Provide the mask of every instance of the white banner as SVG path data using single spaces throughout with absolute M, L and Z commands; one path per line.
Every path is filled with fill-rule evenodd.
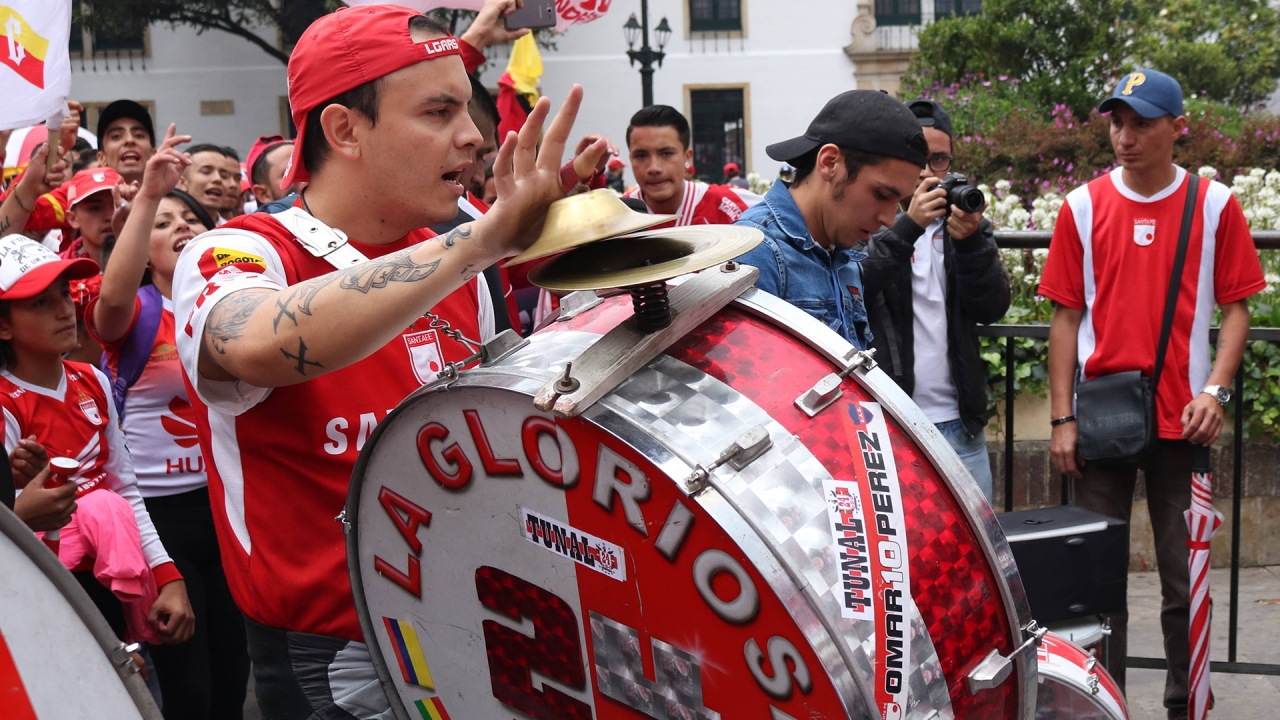
M 72 11 L 72 0 L 0 0 L 0 81 L 0 96 L 4 96 L 4 103 L 0 104 L 0 129 L 24 128 L 63 115 L 71 84 L 71 70 L 69 54 L 69 39 Z
M 612 4 L 612 0 L 556 0 L 558 19 L 555 30 L 562 31 L 575 24 L 590 22 L 603 16 Z M 424 13 L 436 9 L 459 9 L 477 11 L 481 10 L 485 0 L 397 0 L 394 4 L 399 4 Z M 346 4 L 353 6 L 385 4 L 387 0 L 345 0 Z M 526 0 L 527 4 L 536 0 Z

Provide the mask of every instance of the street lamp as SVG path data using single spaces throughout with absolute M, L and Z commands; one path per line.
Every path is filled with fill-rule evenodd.
M 627 54 L 633 67 L 639 61 L 642 80 L 642 93 L 643 105 L 647 107 L 653 104 L 652 76 L 654 71 L 653 66 L 655 62 L 660 68 L 665 55 L 663 50 L 672 32 L 667 20 L 664 16 L 655 30 L 658 47 L 656 51 L 649 46 L 648 0 L 641 0 L 641 19 L 638 23 L 634 12 L 623 26 L 628 46 Z M 640 49 L 634 49 L 637 42 L 641 42 Z

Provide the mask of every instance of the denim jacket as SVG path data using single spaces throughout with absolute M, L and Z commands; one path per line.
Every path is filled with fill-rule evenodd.
M 843 336 L 856 347 L 864 350 L 869 347 L 872 336 L 863 297 L 862 261 L 868 256 L 864 253 L 849 249 L 839 249 L 831 254 L 814 241 L 787 186 L 781 182 L 775 182 L 762 202 L 745 211 L 735 224 L 761 229 L 765 237 L 761 244 L 737 259 L 759 269 L 760 274 L 756 286 L 797 306 Z

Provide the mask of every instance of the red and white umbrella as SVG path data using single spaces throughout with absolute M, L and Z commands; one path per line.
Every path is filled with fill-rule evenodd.
M 1192 452 L 1191 508 L 1184 512 L 1189 530 L 1189 562 L 1191 593 L 1190 612 L 1190 654 L 1188 710 L 1190 720 L 1203 720 L 1207 715 L 1210 696 L 1209 657 L 1210 623 L 1210 541 L 1223 522 L 1223 517 L 1212 504 L 1212 489 L 1209 447 L 1195 446 Z

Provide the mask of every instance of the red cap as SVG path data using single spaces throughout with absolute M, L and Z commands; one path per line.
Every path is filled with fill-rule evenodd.
M 290 57 L 287 74 L 290 106 L 297 131 L 293 153 L 281 182 L 281 190 L 310 177 L 301 157 L 308 112 L 329 99 L 415 63 L 461 53 L 457 38 L 450 36 L 417 43 L 411 38 L 408 21 L 422 13 L 399 5 L 382 4 L 356 7 L 344 7 L 315 21 L 300 37 Z
M 114 188 L 120 180 L 120 176 L 115 170 L 108 167 L 99 167 L 80 171 L 73 177 L 67 191 L 68 204 L 73 207 L 82 200 L 95 193 Z
M 736 173 L 741 173 L 739 165 L 735 162 L 730 162 L 725 164 L 723 169 L 726 176 L 731 172 Z
M 77 280 L 97 276 L 99 272 L 98 264 L 89 258 L 62 259 L 40 243 L 23 235 L 14 234 L 0 238 L 0 300 L 13 300 L 33 297 L 44 291 L 52 282 L 65 273 L 69 279 Z
M 608 161 L 608 168 L 615 171 L 627 166 L 627 164 L 617 158 L 613 158 Z
M 260 136 L 253 144 L 248 153 L 244 167 L 251 185 L 252 182 L 252 174 L 253 168 L 259 158 L 264 154 L 274 147 L 281 144 L 292 142 L 282 135 L 276 134 L 277 135 Z

